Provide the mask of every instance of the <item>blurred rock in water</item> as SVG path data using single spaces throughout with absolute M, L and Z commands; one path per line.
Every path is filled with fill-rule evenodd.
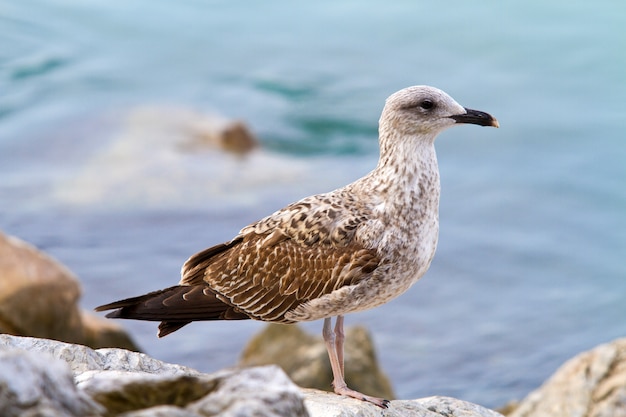
M 264 189 L 276 193 L 284 189 L 286 185 L 312 178 L 308 171 L 310 163 L 300 159 L 293 159 L 262 150 L 245 122 L 202 113 L 182 107 L 146 106 L 132 109 L 101 128 L 97 140 L 101 143 L 69 169 L 71 173 L 53 185 L 52 196 L 55 200 L 74 205 L 97 205 L 101 208 L 157 206 L 161 208 L 177 204 L 183 206 L 204 206 L 212 201 L 248 198 L 253 193 L 262 194 Z
M 0 232 L 0 333 L 46 338 L 87 345 L 95 348 L 104 347 L 121 347 L 133 350 L 139 349 L 119 325 L 82 311 L 77 304 L 81 294 L 80 285 L 77 278 L 64 266 L 54 259 L 27 243 L 15 237 L 6 235 Z
M 136 108 L 130 111 L 126 119 L 123 129 L 135 134 L 138 141 L 142 139 L 161 146 L 169 146 L 189 152 L 211 149 L 219 150 L 241 155 L 249 152 L 259 146 L 258 141 L 243 121 L 229 119 L 219 115 L 205 113 L 182 107 L 150 106 Z M 149 131 L 150 135 L 143 135 Z

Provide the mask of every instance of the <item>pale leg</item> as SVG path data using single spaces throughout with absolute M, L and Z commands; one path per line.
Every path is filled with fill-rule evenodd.
M 335 327 L 335 331 L 332 330 L 331 318 L 324 319 L 323 336 L 328 353 L 333 374 L 333 387 L 335 393 L 369 402 L 383 408 L 388 408 L 389 401 L 384 399 L 368 396 L 353 390 L 348 387 L 345 381 L 343 373 L 343 341 L 344 337 L 343 326 L 343 317 L 339 316 Z M 340 354 L 338 348 L 342 348 Z
M 338 359 L 340 366 L 342 376 L 345 380 L 344 357 L 344 342 L 345 336 L 343 328 L 344 317 L 340 315 L 336 317 L 336 322 L 334 331 L 335 335 L 335 349 Z

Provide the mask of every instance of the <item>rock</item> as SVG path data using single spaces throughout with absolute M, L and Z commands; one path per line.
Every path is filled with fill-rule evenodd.
M 86 346 L 66 343 L 45 339 L 29 337 L 20 337 L 0 334 L 0 351 L 7 350 L 22 350 L 61 359 L 67 363 L 75 377 L 80 374 L 91 371 L 112 371 L 139 372 L 147 374 L 163 374 L 175 376 L 184 375 L 200 375 L 198 371 L 180 365 L 170 364 L 154 359 L 145 354 L 116 348 L 105 348 L 94 350 Z
M 81 319 L 76 304 L 80 294 L 78 282 L 71 272 L 53 259 L 25 242 L 14 237 L 0 234 L 0 292 L 0 324 L 3 332 L 41 337 L 56 338 L 78 343 L 82 338 Z
M 207 147 L 221 149 L 225 151 L 240 155 L 244 155 L 258 147 L 258 142 L 246 126 L 242 121 L 235 121 L 208 119 L 199 119 L 197 124 L 189 126 L 192 128 L 190 140 L 184 144 L 185 148 L 193 150 Z
M 75 390 L 79 398 L 85 398 L 102 408 L 96 415 L 110 416 L 125 413 L 124 417 L 135 416 L 176 415 L 187 416 L 239 416 L 243 415 L 274 416 L 307 416 L 300 391 L 277 366 L 273 366 L 236 370 L 225 370 L 212 374 L 204 374 L 187 367 L 161 362 L 144 354 L 120 349 L 109 348 L 94 350 L 84 346 L 70 344 L 44 339 L 0 335 L 0 352 L 29 360 L 33 358 L 46 358 L 42 364 L 54 364 L 53 368 L 57 369 L 61 366 L 74 375 Z M 2 398 L 2 387 L 10 381 L 14 384 L 23 378 L 17 376 L 5 373 L 0 381 L 0 398 Z M 31 385 L 37 374 L 31 376 L 29 372 L 23 385 Z M 45 380 L 38 383 L 45 386 Z
M 509 416 L 513 411 L 519 407 L 519 401 L 515 400 L 511 400 L 502 406 L 498 407 L 496 411 L 505 416 Z
M 35 353 L 17 350 L 0 351 L 0 415 L 5 417 L 22 416 L 83 416 L 101 414 L 104 409 L 75 387 L 69 368 L 65 363 L 51 358 L 46 355 L 40 355 Z
M 199 400 L 216 388 L 217 381 L 198 375 L 150 374 L 139 372 L 103 370 L 105 371 L 88 371 L 78 375 L 76 379 L 78 388 L 87 395 L 106 408 L 108 414 L 116 415 L 122 413 L 148 409 L 158 406 L 167 406 L 182 409 L 195 401 Z
M 243 155 L 258 147 L 259 143 L 244 122 L 239 120 L 233 120 L 214 114 L 203 113 L 182 107 L 172 107 L 147 106 L 134 108 L 128 115 L 126 126 L 129 131 L 134 131 L 134 137 L 143 137 L 146 130 L 152 133 L 151 138 L 153 145 L 157 137 L 160 145 L 168 145 L 187 151 L 198 151 L 204 149 L 215 149 L 232 153 L 239 155 Z
M 204 374 L 186 367 L 162 362 L 140 353 L 119 349 L 103 349 L 93 350 L 87 347 L 43 339 L 0 335 L 0 416 L 30 415 L 45 416 L 80 416 L 167 417 L 249 416 L 272 417 L 284 416 L 297 417 L 366 416 L 441 417 L 496 417 L 501 415 L 476 405 L 445 397 L 435 397 L 409 401 L 392 401 L 389 409 L 384 411 L 371 404 L 325 392 L 309 389 L 302 390 L 292 383 L 278 366 L 269 366 L 224 370 L 211 374 Z
M 47 338 L 88 345 L 94 347 L 114 346 L 137 350 L 136 346 L 120 326 L 82 311 L 77 304 L 81 294 L 79 282 L 73 274 L 56 260 L 16 237 L 8 236 L 0 232 L 0 333 Z
M 302 394 L 297 386 L 291 382 L 280 368 L 273 366 L 267 366 L 233 370 L 219 371 L 216 375 L 220 382 L 212 392 L 187 408 L 203 415 L 238 416 L 250 415 L 261 416 L 308 416 L 303 400 Z
M 290 325 L 268 324 L 263 331 L 250 340 L 242 353 L 239 366 L 255 366 L 273 364 L 280 366 L 297 385 L 306 388 L 314 388 L 324 390 L 331 390 L 331 384 L 333 377 L 327 352 L 322 338 L 313 336 L 305 332 L 298 325 Z M 365 394 L 391 399 L 395 398 L 389 379 L 379 367 L 371 337 L 365 328 L 358 326 L 348 328 L 346 332 L 345 353 L 345 378 L 348 385 L 352 388 Z
M 192 110 L 184 107 L 149 105 L 124 110 L 110 122 L 97 127 L 99 146 L 94 147 L 71 167 L 71 175 L 60 177 L 49 190 L 49 198 L 63 204 L 104 206 L 108 209 L 132 207 L 157 207 L 160 211 L 166 207 L 213 206 L 223 209 L 225 204 L 235 202 L 256 205 L 256 201 L 250 201 L 265 195 L 265 190 L 285 195 L 285 184 L 315 183 L 319 187 L 320 179 L 331 176 L 325 172 L 315 176 L 315 181 L 310 180 L 311 162 L 263 150 L 244 122 Z
M 392 400 L 388 409 L 383 412 L 381 409 L 358 400 L 340 396 L 330 393 L 325 393 L 315 390 L 305 389 L 305 404 L 311 416 L 318 417 L 378 417 L 382 415 L 389 417 L 503 417 L 499 413 L 471 403 L 448 397 L 434 397 L 412 400 Z
M 451 417 L 470 417 L 474 416 L 493 417 L 503 417 L 497 412 L 475 404 L 449 397 L 434 396 L 412 401 L 402 401 L 399 403 L 414 403 L 412 404 L 407 404 L 407 414 L 413 406 L 423 407 L 436 416 Z M 425 414 L 425 416 L 430 416 L 430 414 Z
M 510 415 L 512 417 L 568 417 L 572 416 L 583 417 L 626 417 L 626 337 L 606 344 L 601 345 L 591 350 L 578 355 L 565 363 L 540 388 L 528 395 Z

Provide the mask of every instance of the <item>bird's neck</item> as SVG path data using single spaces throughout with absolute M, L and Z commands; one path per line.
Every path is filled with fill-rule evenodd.
M 359 231 L 362 240 L 372 247 L 380 249 L 383 256 L 388 257 L 404 268 L 394 271 L 407 287 L 425 273 L 434 256 L 439 232 L 439 172 L 433 139 L 426 140 L 421 136 L 416 138 L 410 137 L 399 137 L 391 138 L 393 143 L 389 144 L 389 138 L 381 138 L 381 154 L 379 162 L 375 169 L 360 180 L 352 184 L 352 190 L 365 197 L 367 207 L 376 221 Z
M 368 189 L 373 191 L 373 197 L 381 199 L 387 204 L 409 206 L 414 207 L 428 205 L 429 210 L 438 208 L 440 187 L 438 166 L 434 144 L 435 137 L 415 136 L 400 136 L 394 132 L 381 132 L 381 154 L 377 167 L 364 179 Z M 382 137 L 383 133 L 388 135 Z
M 375 247 L 385 247 L 387 255 L 400 257 L 406 261 L 399 264 L 411 266 L 406 271 L 398 271 L 399 276 L 406 274 L 416 280 L 426 271 L 434 255 L 438 237 L 438 219 L 440 188 L 439 174 L 434 144 L 434 138 L 414 137 L 381 138 L 381 156 L 377 166 L 370 174 L 353 184 L 359 187 L 359 194 L 365 196 L 372 214 L 378 221 L 378 226 L 365 230 L 369 242 Z M 407 280 L 407 285 L 415 280 Z

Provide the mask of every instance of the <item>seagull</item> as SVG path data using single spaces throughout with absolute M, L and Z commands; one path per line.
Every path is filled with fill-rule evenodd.
M 411 86 L 388 96 L 379 121 L 380 158 L 376 167 L 370 173 L 348 185 L 330 192 L 303 198 L 243 228 L 232 240 L 206 249 L 192 256 L 183 264 L 179 285 L 96 307 L 96 311 L 114 310 L 105 317 L 156 321 L 160 321 L 158 336 L 163 337 L 194 321 L 251 319 L 284 324 L 323 319 L 323 337 L 332 367 L 334 392 L 388 408 L 389 401 L 363 394 L 349 388 L 344 380 L 344 315 L 376 307 L 402 294 L 426 273 L 434 256 L 438 239 L 440 182 L 434 142 L 440 132 L 457 124 L 499 127 L 498 121 L 488 113 L 465 108 L 440 89 L 428 86 Z M 334 328 L 331 317 L 336 317 Z

